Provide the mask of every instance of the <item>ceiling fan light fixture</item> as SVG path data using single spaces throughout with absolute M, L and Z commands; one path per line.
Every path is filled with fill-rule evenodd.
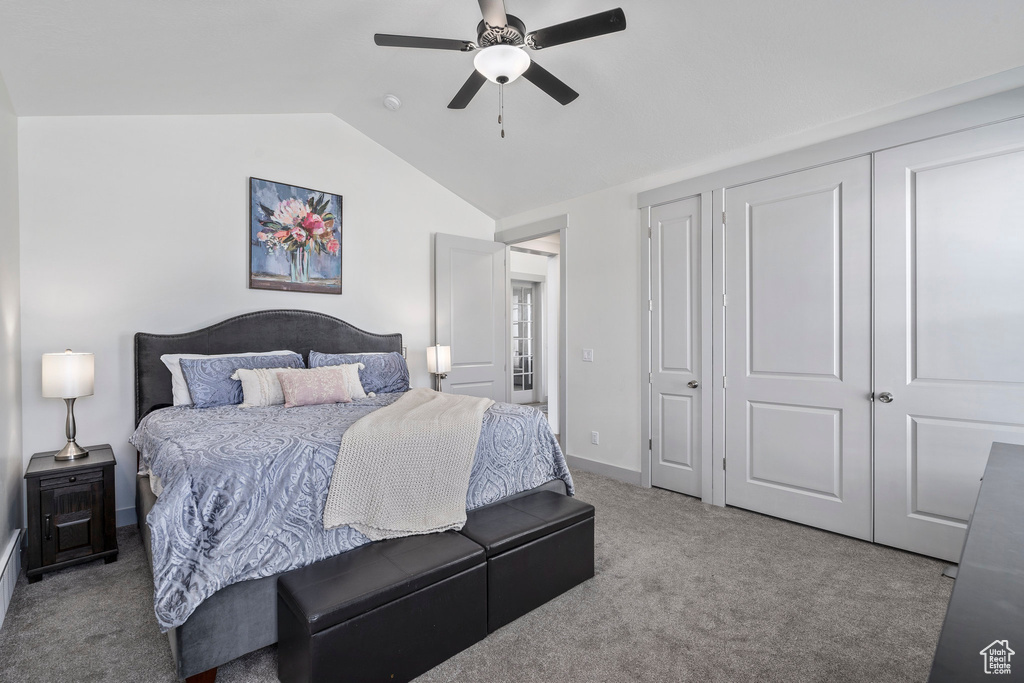
M 509 45 L 499 44 L 482 49 L 476 56 L 474 60 L 474 66 L 478 72 L 494 83 L 510 83 L 523 74 L 530 66 L 531 60 L 528 54 L 521 48 Z

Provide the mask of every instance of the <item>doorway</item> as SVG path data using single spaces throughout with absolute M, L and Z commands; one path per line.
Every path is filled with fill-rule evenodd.
M 511 322 L 510 381 L 512 388 L 512 403 L 532 405 L 546 415 L 557 434 L 557 417 L 552 420 L 550 387 L 558 385 L 557 347 L 555 343 L 549 343 L 549 337 L 557 341 L 558 317 L 550 314 L 556 312 L 559 306 L 557 288 L 548 287 L 548 280 L 557 280 L 559 265 L 559 235 L 555 234 L 510 246 L 510 300 Z
M 566 309 L 565 304 L 567 216 L 562 215 L 540 222 L 497 232 L 494 240 L 509 246 L 509 319 L 511 323 L 508 344 L 510 398 L 514 402 L 534 405 L 544 412 L 555 435 L 561 439 L 566 432 L 566 383 L 565 370 L 566 348 Z M 529 315 L 529 324 L 523 319 Z

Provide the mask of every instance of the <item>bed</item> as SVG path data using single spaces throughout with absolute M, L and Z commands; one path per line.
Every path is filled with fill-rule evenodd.
M 135 335 L 135 422 L 149 438 L 139 439 L 141 472 L 137 480 L 136 505 L 140 531 L 152 567 L 165 565 L 167 510 L 185 507 L 177 501 L 189 501 L 189 491 L 178 486 L 157 496 L 147 472 L 167 471 L 167 455 L 162 463 L 153 463 L 155 453 L 187 432 L 228 434 L 228 451 L 238 430 L 257 435 L 266 419 L 241 410 L 172 408 L 171 376 L 159 356 L 171 353 L 222 354 L 290 349 L 307 359 L 311 350 L 333 353 L 403 352 L 400 334 L 373 334 L 325 314 L 295 310 L 269 310 L 238 316 L 193 332 L 171 335 L 140 333 Z M 221 577 L 197 604 L 180 607 L 180 617 L 160 608 L 161 585 L 154 581 L 158 621 L 166 628 L 179 677 L 212 681 L 217 667 L 244 654 L 277 642 L 276 591 L 277 573 L 267 574 L 275 567 L 295 567 L 279 562 L 252 568 L 237 581 Z M 571 494 L 571 480 L 558 444 L 541 446 L 530 443 L 530 453 L 546 453 L 524 467 L 521 453 L 518 465 L 512 465 L 505 444 L 486 454 L 483 430 L 466 507 L 477 507 L 506 500 L 541 489 Z M 496 404 L 489 413 L 488 448 L 494 449 L 493 443 L 554 440 L 542 418 L 506 404 Z M 381 395 L 356 405 L 314 406 L 302 415 L 313 424 L 335 419 L 343 425 L 380 406 L 389 404 L 395 398 Z M 312 544 L 320 554 L 288 561 L 307 563 L 365 542 L 356 531 L 343 536 Z M 222 475 L 225 479 L 210 482 L 210 488 L 231 487 L 230 479 L 247 479 L 234 470 Z M 208 579 L 191 574 L 174 580 L 191 587 Z M 310 427 L 290 423 L 286 426 L 301 440 Z M 160 499 L 164 501 L 152 520 L 148 519 Z M 257 439 L 253 443 L 265 450 L 274 448 Z M 339 435 L 320 435 L 324 444 Z M 154 566 L 154 528 L 158 539 Z M 329 448 L 320 448 L 317 457 L 322 459 Z M 201 445 L 189 441 L 191 449 L 203 449 Z

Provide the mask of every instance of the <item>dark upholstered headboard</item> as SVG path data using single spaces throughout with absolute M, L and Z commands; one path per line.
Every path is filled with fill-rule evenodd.
M 336 318 L 320 313 L 298 310 L 267 310 L 236 316 L 197 331 L 167 335 L 137 332 L 134 338 L 135 370 L 135 416 L 136 424 L 152 409 L 172 405 L 171 375 L 160 359 L 161 355 L 171 353 L 215 354 L 291 350 L 302 354 L 308 365 L 308 353 L 313 349 L 325 353 L 402 352 L 402 334 L 376 334 L 364 331 Z

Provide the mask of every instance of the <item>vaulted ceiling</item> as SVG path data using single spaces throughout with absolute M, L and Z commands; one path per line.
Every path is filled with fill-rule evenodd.
M 496 85 L 487 84 L 465 111 L 445 108 L 473 69 L 471 53 L 376 47 L 374 32 L 472 39 L 481 13 L 475 0 L 89 0 L 0 0 L 0 68 L 19 116 L 332 112 L 493 217 L 502 217 L 842 119 L 1024 64 L 1024 4 L 1019 0 L 713 0 L 506 0 L 507 11 L 521 18 L 531 30 L 619 6 L 626 12 L 627 31 L 531 53 L 538 62 L 581 94 L 565 108 L 521 78 L 505 92 L 506 139 L 498 138 Z M 404 105 L 395 113 L 381 106 L 386 92 L 399 96 Z

